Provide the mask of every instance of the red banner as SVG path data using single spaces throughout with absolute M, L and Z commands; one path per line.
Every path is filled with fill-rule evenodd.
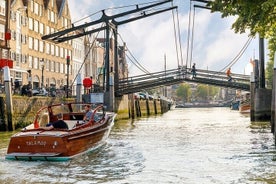
M 0 59 L 0 68 L 2 68 L 6 66 L 10 67 L 8 68 L 13 68 L 13 61 L 9 59 Z

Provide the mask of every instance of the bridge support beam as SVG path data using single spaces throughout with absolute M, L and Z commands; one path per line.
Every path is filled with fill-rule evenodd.
M 271 118 L 271 106 L 272 92 L 270 89 L 258 88 L 257 88 L 255 92 L 254 105 L 254 121 L 269 121 Z
M 251 110 L 250 115 L 251 121 L 267 121 L 271 119 L 271 105 L 272 93 L 271 89 L 266 89 L 259 85 L 259 81 L 261 77 L 259 75 L 259 68 L 257 62 L 255 61 L 254 75 L 251 76 L 251 86 L 250 90 L 251 96 Z

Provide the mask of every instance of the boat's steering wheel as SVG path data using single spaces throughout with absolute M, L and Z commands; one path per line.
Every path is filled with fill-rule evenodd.
M 105 117 L 105 113 L 103 105 L 101 105 L 97 107 L 93 112 L 91 116 L 90 122 L 95 122 L 95 123 L 99 122 Z M 99 111 L 102 110 L 101 112 Z

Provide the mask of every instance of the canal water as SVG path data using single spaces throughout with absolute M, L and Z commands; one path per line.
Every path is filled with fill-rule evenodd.
M 212 183 L 219 184 L 264 183 L 268 184 L 276 183 L 276 153 L 273 136 L 270 132 L 269 122 L 261 122 L 251 123 L 248 115 L 243 115 L 236 111 L 232 111 L 228 108 L 185 108 L 183 109 L 174 109 L 162 115 L 132 121 L 124 121 L 116 122 L 106 143 L 98 149 L 67 162 L 54 162 L 38 161 L 34 162 L 22 161 L 9 161 L 4 158 L 6 151 L 10 133 L 0 133 L 0 183 L 70 183 L 75 184 L 98 183 L 123 184 L 179 184 L 205 184 Z

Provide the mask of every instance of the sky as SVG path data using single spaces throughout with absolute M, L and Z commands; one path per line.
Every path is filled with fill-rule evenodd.
M 250 74 L 250 59 L 259 59 L 259 42 L 258 36 L 252 40 L 239 59 L 236 59 L 249 38 L 247 33 L 243 34 L 234 33 L 231 27 L 236 17 L 222 18 L 220 13 L 211 13 L 208 9 L 196 8 L 194 9 L 193 5 L 205 5 L 202 3 L 186 0 L 173 0 L 173 6 L 177 6 L 177 12 L 168 11 L 125 24 L 118 26 L 119 40 L 119 44 L 126 43 L 128 50 L 126 54 L 131 57 L 132 54 L 140 64 L 150 72 L 157 72 L 176 68 L 180 65 L 186 65 L 190 67 L 192 63 L 196 63 L 196 68 L 201 69 L 206 69 L 214 71 L 225 71 L 227 66 L 234 60 L 237 60 L 231 68 L 233 73 Z M 123 0 L 68 0 L 72 21 L 75 25 L 96 20 L 103 14 L 99 11 L 104 10 L 108 15 L 112 15 L 136 8 L 131 5 L 153 2 L 149 0 L 133 0 L 129 1 Z M 129 61 L 129 76 L 145 74 Z M 166 8 L 170 7 L 172 3 L 165 3 Z M 180 36 L 175 37 L 175 31 L 174 27 L 176 27 L 176 31 Z M 189 22 L 189 14 L 194 15 L 190 18 L 190 25 Z M 128 8 L 119 8 L 124 6 L 128 6 Z M 139 5 L 141 7 L 149 4 Z M 190 13 L 190 3 L 192 6 Z M 192 21 L 194 29 L 192 30 Z

